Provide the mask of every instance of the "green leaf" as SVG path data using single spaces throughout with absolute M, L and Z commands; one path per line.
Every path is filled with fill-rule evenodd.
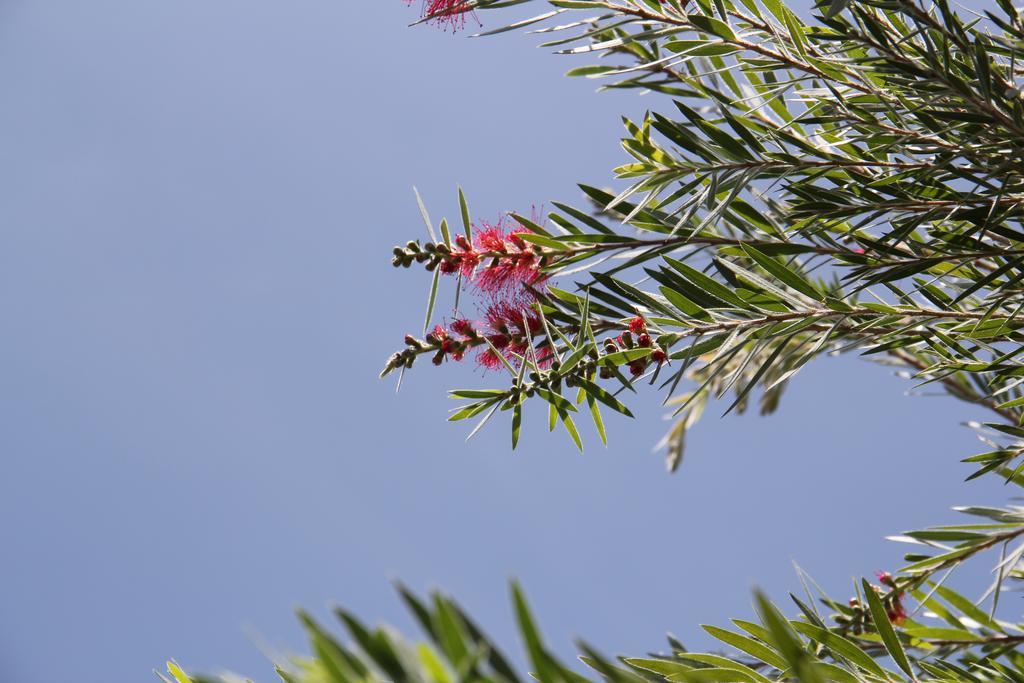
M 414 187 L 413 189 L 421 216 L 427 229 L 430 240 L 435 243 L 438 241 L 430 218 L 425 205 L 417 189 Z
M 596 384 L 584 378 L 577 378 L 577 382 L 589 397 L 595 398 L 614 410 L 628 417 L 634 417 L 627 407 L 620 401 L 608 392 Z
M 449 227 L 446 219 L 442 218 L 440 225 L 440 230 L 444 244 L 450 246 L 451 242 Z
M 717 639 L 781 671 L 788 668 L 786 661 L 772 648 L 747 636 L 710 625 L 704 625 L 700 627 Z
M 467 200 L 462 188 L 460 186 L 458 189 L 461 217 L 465 236 L 467 240 L 472 240 L 472 225 L 471 216 Z
M 817 301 L 823 301 L 822 294 L 811 284 L 791 269 L 762 253 L 752 246 L 744 244 L 742 250 L 771 275 L 793 289 Z
M 440 268 L 434 270 L 432 281 L 429 292 L 428 301 L 423 332 L 426 334 L 431 322 L 435 305 L 437 292 L 439 284 Z
M 772 643 L 792 670 L 796 673 L 797 678 L 808 683 L 818 683 L 820 676 L 816 673 L 811 665 L 812 661 L 810 654 L 805 650 L 802 643 L 788 622 L 764 594 L 759 591 L 755 593 L 755 603 L 762 622 L 770 635 Z
M 840 634 L 809 623 L 795 621 L 790 624 L 797 631 L 826 647 L 841 658 L 871 674 L 882 678 L 886 678 L 886 672 L 875 660 L 855 643 Z
M 513 407 L 512 428 L 512 447 L 514 451 L 518 444 L 522 419 L 522 401 L 517 400 Z
M 870 611 L 875 628 L 881 638 L 886 650 L 900 669 L 913 678 L 913 669 L 889 619 L 887 611 L 873 586 L 866 580 L 862 580 L 862 586 Z

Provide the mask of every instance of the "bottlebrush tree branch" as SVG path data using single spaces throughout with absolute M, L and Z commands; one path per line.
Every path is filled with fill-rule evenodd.
M 660 390 L 675 420 L 663 442 L 671 471 L 681 463 L 686 435 L 713 399 L 728 399 L 727 411 L 743 412 L 757 395 L 762 413 L 774 412 L 784 389 L 807 363 L 822 356 L 854 352 L 898 368 L 919 387 L 934 386 L 991 416 L 992 422 L 972 422 L 986 451 L 966 458 L 973 477 L 998 476 L 1010 486 L 1024 486 L 1024 92 L 1024 22 L 1009 0 L 998 0 L 966 20 L 945 0 L 824 0 L 809 23 L 778 0 L 426 0 L 419 21 L 454 31 L 483 22 L 498 10 L 541 3 L 545 11 L 481 34 L 528 29 L 557 52 L 590 61 L 568 72 L 615 89 L 642 89 L 662 96 L 641 119 L 624 119 L 623 162 L 607 179 L 613 190 L 582 184 L 582 202 L 551 202 L 552 210 L 527 216 L 512 212 L 490 221 L 474 218 L 460 189 L 458 220 L 434 225 L 419 200 L 429 238 L 394 247 L 393 266 L 426 269 L 432 278 L 423 334 L 410 333 L 386 361 L 382 375 L 408 372 L 422 355 L 437 365 L 476 359 L 498 386 L 453 390 L 453 421 L 475 419 L 478 430 L 498 413 L 510 415 L 512 447 L 519 443 L 524 403 L 539 402 L 582 450 L 581 415 L 606 439 L 602 408 L 632 417 L 627 396 L 648 384 Z M 1006 617 L 1005 589 L 1024 578 L 1024 507 L 958 507 L 972 521 L 905 532 L 893 539 L 913 545 L 899 571 L 856 583 L 845 600 L 832 598 L 804 575 L 805 596 L 790 596 L 800 615 L 789 619 L 763 595 L 756 596 L 757 620 L 735 620 L 731 628 L 704 627 L 725 650 L 693 654 L 672 638 L 667 653 L 610 660 L 581 642 L 582 661 L 601 679 L 614 682 L 689 681 L 892 683 L 900 681 L 1024 681 L 1024 624 Z M 388 629 L 371 629 L 346 612 L 337 613 L 352 642 L 347 644 L 303 614 L 314 655 L 277 663 L 284 681 L 526 681 L 458 605 L 439 593 L 424 601 L 401 586 L 400 593 L 424 631 L 425 642 L 411 645 Z M 544 682 L 588 680 L 549 651 L 517 585 L 511 596 L 532 677 Z M 969 599 L 948 584 L 966 562 L 995 555 L 992 584 L 980 599 Z M 455 303 L 438 302 L 439 283 L 446 277 L 458 282 Z M 192 679 L 174 664 L 168 673 L 183 683 Z M 855 515 L 861 495 L 842 511 Z

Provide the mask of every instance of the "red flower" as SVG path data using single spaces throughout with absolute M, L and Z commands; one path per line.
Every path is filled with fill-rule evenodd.
M 646 320 L 641 316 L 637 316 L 629 321 L 628 325 L 631 332 L 635 334 L 641 334 L 646 333 Z
M 538 313 L 532 309 L 506 301 L 492 303 L 486 310 L 484 323 L 487 328 L 481 332 L 491 345 L 479 353 L 476 360 L 484 367 L 493 369 L 502 365 L 499 353 L 512 363 L 518 363 L 518 358 L 526 355 L 533 343 L 533 337 L 542 330 L 543 323 Z M 543 367 L 550 364 L 551 359 L 549 352 L 538 352 L 538 363 Z
M 509 301 L 524 305 L 532 304 L 532 297 L 524 294 L 523 284 L 536 287 L 541 286 L 547 277 L 541 272 L 542 255 L 538 249 L 519 236 L 530 231 L 522 227 L 506 229 L 504 218 L 495 224 L 483 223 L 476 226 L 472 242 L 463 235 L 457 236 L 447 255 L 440 260 L 439 269 L 442 274 L 460 274 L 477 289 L 493 301 Z
M 465 319 L 457 319 L 451 323 L 450 327 L 451 331 L 466 338 L 470 338 L 475 335 L 475 331 L 471 322 Z
M 479 257 L 469 240 L 464 235 L 459 235 L 454 239 L 455 245 L 448 255 L 441 260 L 439 267 L 441 274 L 449 274 L 460 273 L 466 277 L 471 277 L 476 266 L 479 261 Z
M 484 223 L 477 231 L 473 245 L 479 256 L 480 263 L 475 275 L 474 284 L 479 290 L 495 299 L 514 299 L 522 294 L 524 284 L 534 286 L 540 285 L 546 278 L 540 271 L 540 255 L 535 247 L 519 236 L 530 231 L 522 227 L 506 230 L 503 220 L 496 224 Z
M 497 369 L 502 365 L 500 356 L 492 349 L 488 347 L 481 352 L 477 357 L 477 362 L 483 367 L 490 369 Z
M 434 329 L 427 335 L 426 340 L 433 344 L 439 344 L 448 339 L 448 334 L 446 329 L 440 325 L 436 325 Z
M 464 28 L 466 20 L 466 15 L 471 13 L 472 9 L 469 0 L 423 0 L 422 16 L 435 24 L 444 28 L 450 28 L 454 31 Z M 411 4 L 413 0 L 406 0 L 407 4 Z
M 664 363 L 667 359 L 667 355 L 665 351 L 659 348 L 658 347 L 651 355 L 651 360 L 659 364 Z

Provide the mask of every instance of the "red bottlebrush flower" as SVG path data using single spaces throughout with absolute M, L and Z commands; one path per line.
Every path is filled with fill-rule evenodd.
M 488 347 L 479 354 L 477 356 L 477 362 L 483 367 L 487 369 L 498 369 L 502 364 L 501 359 L 497 353 L 492 349 Z
M 474 284 L 481 291 L 495 299 L 514 298 L 522 293 L 522 285 L 538 286 L 546 279 L 540 270 L 540 257 L 535 247 L 518 235 L 530 232 L 522 227 L 506 230 L 501 220 L 498 224 L 484 223 L 478 230 L 474 240 L 474 247 L 480 255 L 480 263 L 475 276 Z
M 466 21 L 466 16 L 472 12 L 472 7 L 468 0 L 423 0 L 422 16 L 435 24 L 444 28 L 449 28 L 454 31 L 464 28 Z M 406 0 L 406 4 L 412 4 L 412 0 Z
M 479 257 L 469 240 L 460 234 L 455 240 L 455 247 L 440 262 L 439 269 L 442 274 L 449 274 L 460 273 L 467 278 L 471 276 L 479 261 Z
M 466 338 L 474 336 L 475 331 L 471 322 L 465 319 L 457 319 L 451 323 L 450 327 L 451 331 Z
M 452 338 L 444 327 L 440 325 L 436 325 L 434 329 L 427 335 L 425 341 L 433 346 L 437 350 L 432 359 L 433 364 L 440 365 L 447 356 L 456 361 L 462 360 L 464 356 L 466 346 L 463 342 Z
M 646 348 L 650 347 L 654 344 L 651 338 L 647 333 L 641 333 L 637 339 L 638 346 Z
M 491 343 L 489 347 L 483 350 L 477 357 L 479 363 L 490 370 L 501 366 L 501 356 L 514 363 L 518 362 L 518 357 L 523 357 L 528 353 L 533 342 L 533 338 L 542 328 L 543 324 L 538 312 L 506 301 L 492 303 L 485 311 L 485 329 L 479 332 Z M 550 364 L 553 359 L 549 354 L 538 354 L 538 363 L 543 367 Z
M 636 378 L 640 376 L 645 372 L 647 365 L 643 359 L 631 361 L 628 365 L 629 370 L 632 377 Z
M 659 364 L 664 363 L 667 359 L 667 354 L 664 350 L 659 348 L 654 351 L 651 355 L 651 360 L 654 362 Z
M 434 329 L 428 334 L 426 336 L 425 340 L 431 344 L 439 344 L 448 337 L 447 332 L 441 325 L 436 325 Z
M 486 310 L 485 319 L 489 328 L 497 333 L 506 334 L 510 332 L 519 335 L 532 335 L 540 331 L 542 324 L 539 314 L 529 308 L 505 301 L 492 303 Z
M 646 320 L 641 316 L 637 316 L 629 321 L 629 330 L 635 334 L 641 334 L 646 333 Z
M 506 240 L 507 236 L 500 223 L 496 225 L 484 223 L 482 229 L 478 228 L 478 232 L 475 236 L 475 245 L 480 251 L 497 252 L 505 252 L 506 248 Z

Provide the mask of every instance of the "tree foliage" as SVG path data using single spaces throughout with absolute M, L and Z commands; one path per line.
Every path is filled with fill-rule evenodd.
M 434 225 L 417 195 L 430 238 L 394 248 L 394 266 L 424 268 L 434 273 L 423 336 L 413 335 L 388 359 L 383 374 L 406 372 L 424 355 L 438 365 L 476 355 L 498 387 L 455 390 L 452 421 L 477 419 L 479 428 L 496 414 L 509 413 L 513 448 L 519 440 L 524 403 L 546 404 L 552 430 L 560 426 L 581 449 L 580 421 L 592 421 L 601 440 L 606 439 L 602 410 L 631 415 L 627 396 L 647 385 L 663 392 L 676 420 L 664 440 L 670 470 L 682 460 L 685 435 L 711 399 L 726 399 L 729 411 L 741 411 L 758 395 L 762 412 L 773 412 L 786 385 L 812 358 L 854 352 L 899 368 L 919 386 L 933 385 L 988 412 L 990 421 L 974 425 L 988 450 L 968 457 L 972 477 L 993 476 L 1024 486 L 1024 376 L 1021 311 L 1024 303 L 1024 105 L 1018 77 L 1024 72 L 1024 24 L 1017 8 L 1001 0 L 974 16 L 956 10 L 945 0 L 831 0 L 820 5 L 809 24 L 779 0 L 550 0 L 542 14 L 487 33 L 530 28 L 560 53 L 591 56 L 593 64 L 572 69 L 569 76 L 599 79 L 605 88 L 641 89 L 662 95 L 658 108 L 626 124 L 622 147 L 631 159 L 613 171 L 623 188 L 616 193 L 583 184 L 584 205 L 555 202 L 547 215 L 510 214 L 494 224 L 474 220 L 460 189 L 457 221 Z M 704 627 L 724 647 L 720 653 L 697 655 L 673 640 L 666 655 L 608 660 L 581 643 L 582 659 L 598 677 L 613 681 L 1024 681 L 1024 625 L 1001 616 L 1000 597 L 1022 574 L 1024 507 L 966 507 L 962 524 L 907 532 L 895 538 L 914 545 L 898 575 L 859 584 L 851 600 L 834 600 L 805 579 L 806 595 L 793 598 L 794 619 L 758 594 L 757 621 L 735 620 L 731 628 Z M 413 646 L 386 629 L 371 630 L 347 613 L 339 613 L 353 644 L 345 645 L 305 616 L 315 654 L 280 671 L 285 681 L 519 681 L 521 676 L 454 602 L 438 594 L 425 601 L 399 589 L 429 640 Z M 533 675 L 541 681 L 585 681 L 546 649 L 517 586 L 512 597 Z M 459 0 L 427 4 L 423 20 L 457 28 L 469 16 L 541 0 Z M 994 581 L 980 601 L 967 598 L 946 585 L 954 570 L 981 556 L 992 557 Z M 439 281 L 457 277 L 461 297 L 475 296 L 484 313 L 480 321 L 464 318 L 457 298 L 450 323 L 437 316 Z

